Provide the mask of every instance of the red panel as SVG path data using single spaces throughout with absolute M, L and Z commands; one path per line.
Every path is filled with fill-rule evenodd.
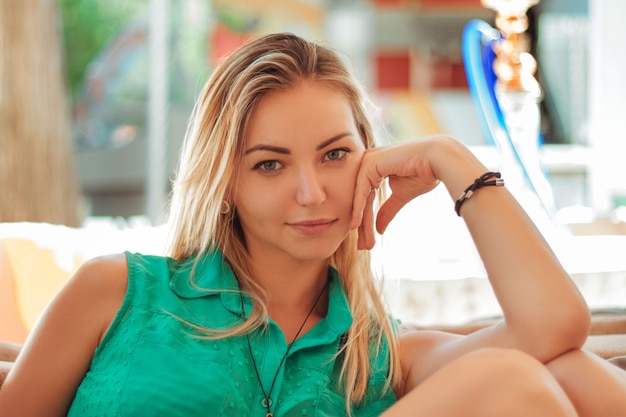
M 410 0 L 374 0 L 374 4 L 378 7 L 393 7 L 402 6 L 406 5 L 409 1 Z
M 430 64 L 430 86 L 434 89 L 464 89 L 468 88 L 464 70 L 463 63 L 459 61 L 440 60 L 436 60 Z
M 216 64 L 235 50 L 249 40 L 249 34 L 243 33 L 237 33 L 231 30 L 224 25 L 218 22 L 214 29 L 212 34 L 210 56 L 210 62 L 214 65 Z
M 376 80 L 376 87 L 378 90 L 401 89 L 409 90 L 410 86 L 410 60 L 409 50 L 404 51 L 378 51 L 375 56 Z

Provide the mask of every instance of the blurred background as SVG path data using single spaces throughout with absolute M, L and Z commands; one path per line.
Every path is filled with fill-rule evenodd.
M 0 221 L 40 221 L 76 225 L 89 216 L 144 217 L 155 225 L 165 221 L 169 186 L 193 101 L 218 60 L 249 38 L 276 31 L 289 31 L 327 44 L 345 54 L 381 110 L 381 141 L 397 141 L 437 133 L 452 134 L 490 159 L 493 152 L 482 131 L 464 74 L 461 46 L 462 29 L 469 20 L 479 18 L 493 24 L 494 12 L 477 0 L 79 0 L 35 1 L 2 0 L 0 24 L 1 49 L 0 170 Z M 538 63 L 536 76 L 542 87 L 540 161 L 550 180 L 557 208 L 570 223 L 612 218 L 614 224 L 616 209 L 626 204 L 626 180 L 624 160 L 626 122 L 621 115 L 626 103 L 623 70 L 626 60 L 618 17 L 626 12 L 625 3 L 618 0 L 543 0 L 528 10 L 530 47 Z
M 0 319 L 0 339 L 22 341 L 53 294 L 82 262 L 94 256 L 124 250 L 162 254 L 169 192 L 186 126 L 196 96 L 219 60 L 247 40 L 270 32 L 290 31 L 338 50 L 348 61 L 380 110 L 375 122 L 381 143 L 397 142 L 442 132 L 464 141 L 489 168 L 502 171 L 508 187 L 532 217 L 593 309 L 618 308 L 621 313 L 626 305 L 626 118 L 623 114 L 626 107 L 626 33 L 622 28 L 626 2 L 619 0 L 308 0 L 0 0 Z M 390 304 L 396 317 L 424 323 L 453 323 L 500 313 L 470 237 L 443 186 L 403 207 L 372 252 L 375 268 L 391 280 Z M 478 19 L 495 26 L 494 3 L 506 10 L 523 4 L 528 5 L 527 49 L 537 61 L 534 75 L 541 87 L 541 95 L 530 103 L 541 117 L 520 118 L 522 148 L 530 149 L 530 163 L 546 186 L 541 196 L 522 177 L 520 160 L 513 160 L 484 128 L 483 117 L 465 73 L 463 33 L 469 22 Z

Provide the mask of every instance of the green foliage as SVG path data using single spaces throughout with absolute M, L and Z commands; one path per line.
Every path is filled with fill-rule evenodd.
M 122 27 L 141 11 L 146 11 L 148 6 L 148 0 L 60 0 L 61 22 L 65 55 L 67 80 L 72 100 L 76 97 L 89 64 L 96 55 L 100 52 Z

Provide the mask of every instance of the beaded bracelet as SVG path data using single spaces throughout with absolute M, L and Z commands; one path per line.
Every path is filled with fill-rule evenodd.
M 463 203 L 472 196 L 474 192 L 478 189 L 482 187 L 489 186 L 504 186 L 504 181 L 501 177 L 501 172 L 487 172 L 475 180 L 470 186 L 465 189 L 457 199 L 455 203 L 455 210 L 458 216 L 461 216 L 460 209 Z M 496 178 L 490 181 L 489 180 L 495 177 Z

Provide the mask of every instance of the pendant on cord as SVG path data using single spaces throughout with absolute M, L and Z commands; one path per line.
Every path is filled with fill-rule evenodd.
M 254 368 L 256 378 L 263 394 L 263 398 L 261 401 L 261 405 L 267 410 L 266 417 L 273 417 L 273 413 L 271 411 L 272 402 L 271 397 L 276 380 L 280 372 L 282 366 L 295 342 L 318 303 L 322 296 L 326 291 L 331 280 L 327 280 L 321 292 L 320 292 L 300 327 L 291 341 L 287 346 L 285 353 L 279 363 L 268 392 L 266 391 L 263 385 L 252 349 L 250 341 L 249 333 L 246 333 L 246 338 L 251 361 Z M 240 292 L 241 308 L 241 317 L 245 317 L 245 313 L 243 297 L 243 292 Z
M 273 417 L 273 413 L 270 410 L 271 405 L 272 407 L 272 400 L 268 398 L 263 398 L 261 402 L 261 403 L 264 408 L 265 406 L 267 410 L 266 417 Z

